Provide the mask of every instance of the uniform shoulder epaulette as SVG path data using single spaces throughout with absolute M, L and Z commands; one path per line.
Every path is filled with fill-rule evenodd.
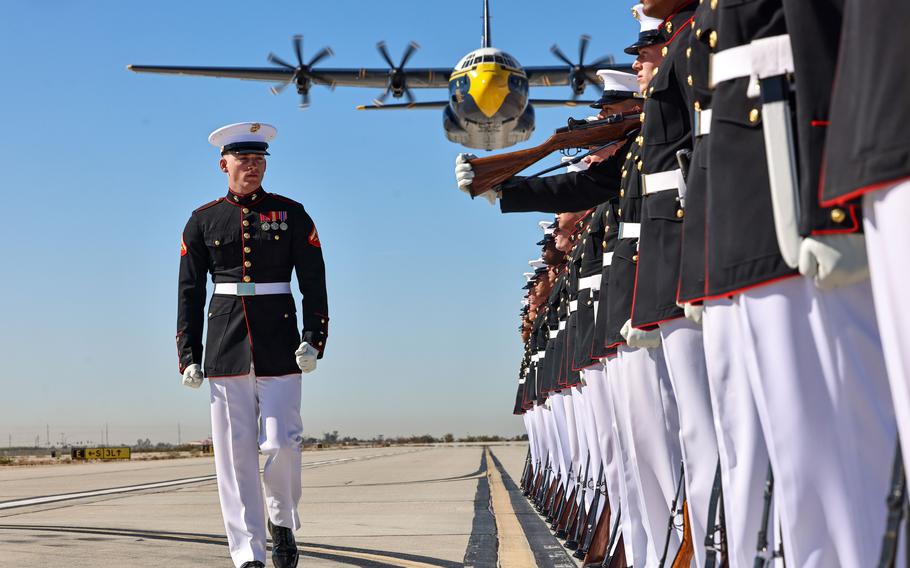
M 271 196 L 275 198 L 292 204 L 303 208 L 303 205 L 299 202 L 285 196 L 278 194 L 274 193 L 270 193 Z
M 201 206 L 194 210 L 194 213 L 200 212 L 217 204 L 224 200 L 224 198 L 222 197 L 207 203 Z

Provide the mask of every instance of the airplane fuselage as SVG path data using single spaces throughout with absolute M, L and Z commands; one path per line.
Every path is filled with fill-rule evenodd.
M 444 112 L 444 129 L 449 140 L 471 148 L 491 150 L 507 147 L 528 139 L 534 131 L 534 109 L 529 103 L 529 87 L 527 75 L 515 59 L 506 53 L 494 48 L 481 48 L 466 55 L 456 66 L 449 80 L 449 103 Z

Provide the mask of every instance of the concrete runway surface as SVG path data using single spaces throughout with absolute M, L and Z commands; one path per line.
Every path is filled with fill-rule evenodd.
M 517 489 L 527 449 L 526 444 L 452 445 L 425 447 L 369 448 L 307 452 L 303 454 L 301 515 L 303 526 L 295 535 L 302 552 L 300 566 L 412 567 L 576 567 L 575 563 Z M 230 568 L 211 457 L 173 460 L 0 468 L 0 566 L 131 567 L 189 566 Z

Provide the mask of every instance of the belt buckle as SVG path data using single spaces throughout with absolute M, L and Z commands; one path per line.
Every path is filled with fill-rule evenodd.
M 255 283 L 249 282 L 251 283 L 237 283 L 237 287 L 236 296 L 256 296 Z

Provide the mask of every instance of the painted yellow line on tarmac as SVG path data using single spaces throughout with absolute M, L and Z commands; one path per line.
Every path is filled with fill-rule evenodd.
M 498 543 L 498 563 L 500 568 L 524 568 L 537 566 L 528 541 L 512 506 L 510 498 L 499 471 L 493 464 L 489 449 L 485 448 L 487 462 L 492 465 L 488 468 L 488 478 L 490 489 L 492 507 L 497 529 Z

